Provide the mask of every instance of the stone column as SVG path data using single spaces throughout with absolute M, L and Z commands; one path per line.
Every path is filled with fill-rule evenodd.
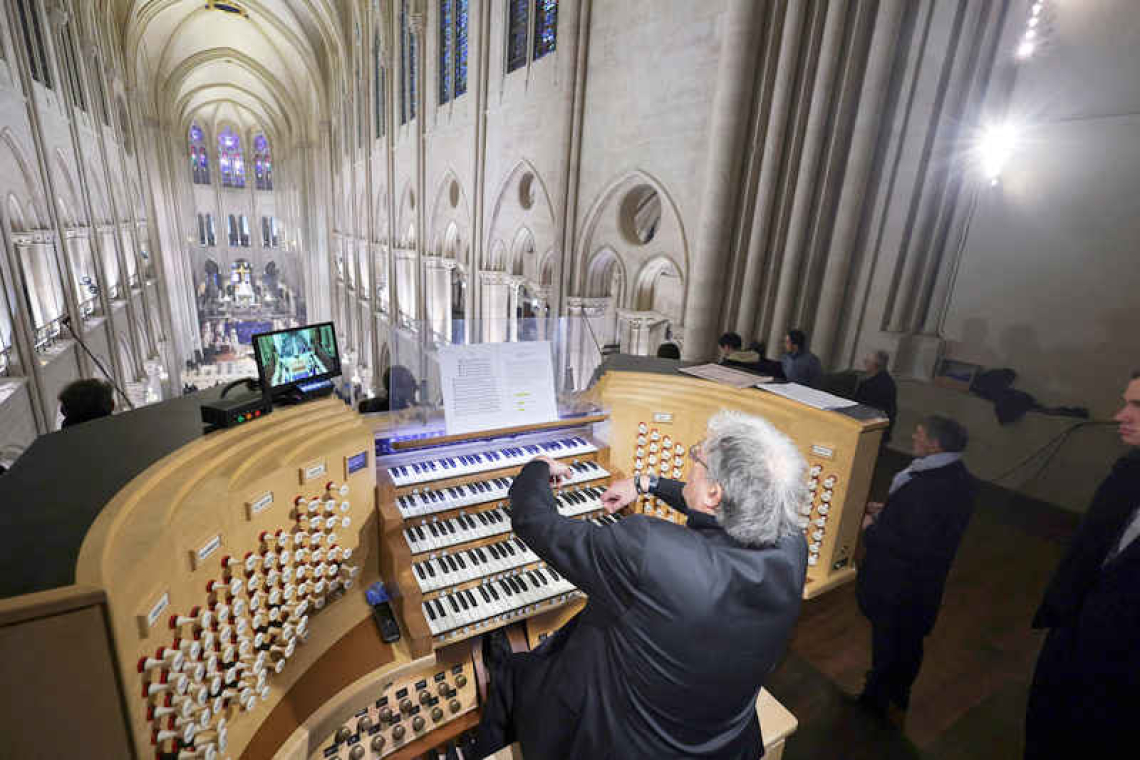
M 509 291 L 507 314 L 508 318 L 508 340 L 511 342 L 517 342 L 519 338 L 519 321 L 518 312 L 521 304 L 520 299 L 520 290 L 525 280 L 520 276 L 512 276 L 507 279 Z
M 729 264 L 732 235 L 736 217 L 742 149 L 753 98 L 759 30 L 758 17 L 765 5 L 754 0 L 730 0 L 722 22 L 721 54 L 713 101 L 708 142 L 708 155 L 700 218 L 695 236 L 694 254 L 683 321 L 692 336 L 686 358 L 694 358 L 714 343 L 721 321 L 723 282 Z

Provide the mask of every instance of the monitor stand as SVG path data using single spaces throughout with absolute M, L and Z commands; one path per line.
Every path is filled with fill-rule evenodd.
M 331 394 L 334 386 L 330 380 L 301 382 L 273 391 L 272 399 L 273 405 L 295 405 L 326 396 Z

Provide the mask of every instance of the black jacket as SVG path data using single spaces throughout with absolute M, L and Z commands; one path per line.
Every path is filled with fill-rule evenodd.
M 887 371 L 883 370 L 874 375 L 866 378 L 861 381 L 856 389 L 853 400 L 882 411 L 886 414 L 889 420 L 889 424 L 883 439 L 885 443 L 890 440 L 897 415 L 897 390 L 895 382 Z
M 806 543 L 798 533 L 769 548 L 752 549 L 735 542 L 710 516 L 691 513 L 689 528 L 644 516 L 631 516 L 608 528 L 559 516 L 548 483 L 548 466 L 530 462 L 510 487 L 514 531 L 539 555 L 589 596 L 585 610 L 523 661 L 526 673 L 516 680 L 514 727 L 526 759 L 571 758 L 575 760 L 702 758 L 754 760 L 764 752 L 754 705 L 761 685 L 783 653 L 799 611 L 806 568 Z M 672 507 L 684 510 L 680 482 L 662 480 L 657 493 Z
M 1135 540 L 1122 552 L 1105 564 L 1110 549 L 1114 550 L 1140 502 L 1140 453 L 1135 451 L 1117 461 L 1112 472 L 1098 488 L 1086 517 L 1048 587 L 1042 604 L 1033 621 L 1034 627 L 1064 629 L 1072 642 L 1066 666 L 1095 686 L 1087 696 L 1103 704 L 1104 709 L 1121 711 L 1122 718 L 1128 704 L 1134 705 L 1140 685 L 1140 539 Z
M 960 460 L 944 467 L 916 472 L 909 481 L 890 496 L 878 518 L 863 534 L 867 553 L 858 571 L 858 602 L 872 619 L 877 611 L 904 604 L 924 622 L 927 631 L 933 627 L 950 567 L 973 511 L 977 484 Z

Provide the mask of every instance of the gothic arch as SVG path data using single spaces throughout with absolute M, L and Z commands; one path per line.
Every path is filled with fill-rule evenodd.
M 491 241 L 508 238 L 508 231 L 515 230 L 524 224 L 530 231 L 537 250 L 543 250 L 554 245 L 555 221 L 554 208 L 545 181 L 532 163 L 522 158 L 504 178 L 498 187 L 487 236 L 488 246 L 486 250 L 490 250 Z M 529 189 L 530 205 L 525 207 L 521 200 Z
M 679 274 L 683 282 L 687 280 L 690 262 L 690 250 L 682 219 L 674 198 L 656 177 L 639 169 L 632 169 L 618 175 L 605 186 L 590 205 L 581 231 L 578 253 L 574 256 L 576 292 L 586 293 L 590 291 L 588 281 L 595 254 L 587 258 L 586 251 L 599 251 L 605 247 L 612 248 L 620 260 L 640 271 L 650 262 L 661 257 L 667 258 Z M 641 186 L 647 186 L 656 192 L 661 201 L 661 219 L 651 240 L 641 243 L 631 242 L 623 238 L 619 231 L 622 202 L 631 191 Z M 682 299 L 682 313 L 684 306 L 685 292 Z
M 5 172 L 3 189 L 13 192 L 27 200 L 28 207 L 25 211 L 25 223 L 32 222 L 38 229 L 41 225 L 41 220 L 47 219 L 46 202 L 37 183 L 32 179 L 36 176 L 31 172 L 18 140 L 10 128 L 6 127 L 0 130 L 0 143 L 6 146 L 18 172 L 18 176 Z M 0 151 L 0 166 L 3 166 L 2 161 L 3 153 Z M 23 182 L 14 181 L 19 179 Z
M 616 306 L 625 307 L 624 298 L 625 285 L 628 281 L 625 265 L 620 256 L 610 247 L 602 247 L 591 256 L 587 269 L 587 274 L 583 292 L 585 296 L 599 298 L 613 295 L 617 301 Z M 616 275 L 620 284 L 618 293 L 612 293 L 611 287 Z
M 644 263 L 637 274 L 633 290 L 631 306 L 638 311 L 657 311 L 679 322 L 684 313 L 676 308 L 671 308 L 670 297 L 675 295 L 662 286 L 661 277 L 666 276 L 674 276 L 678 278 L 679 293 L 684 294 L 684 275 L 678 269 L 674 261 L 666 255 L 659 255 Z
M 514 235 L 511 250 L 508 270 L 511 275 L 527 275 L 527 260 L 533 260 L 535 252 L 534 236 L 526 226 L 519 228 Z M 533 263 L 530 268 L 534 269 Z
M 471 225 L 470 207 L 464 187 L 453 170 L 447 169 L 441 179 L 436 192 L 429 225 L 433 242 L 432 251 L 457 260 L 462 264 L 467 265 L 470 251 Z M 455 238 L 450 243 L 448 236 L 453 234 Z M 445 254 L 445 249 L 451 253 Z

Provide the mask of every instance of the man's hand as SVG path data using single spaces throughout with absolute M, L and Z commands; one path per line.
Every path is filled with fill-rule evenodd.
M 570 467 L 546 456 L 539 456 L 533 461 L 540 461 L 544 462 L 548 465 L 550 473 L 550 482 L 552 487 L 559 485 L 562 479 L 571 475 L 572 471 Z
M 865 515 L 862 522 L 862 528 L 865 529 L 874 523 L 884 508 L 884 504 L 881 502 L 868 502 L 866 506 Z
M 601 502 L 607 513 L 611 514 L 619 510 L 635 500 L 638 494 L 633 479 L 631 478 L 613 483 L 601 496 Z

